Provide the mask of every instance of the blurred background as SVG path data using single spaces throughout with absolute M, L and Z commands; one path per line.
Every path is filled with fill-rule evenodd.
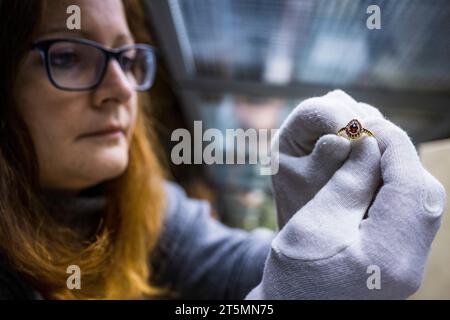
M 337 88 L 343 89 L 356 99 L 376 106 L 391 120 L 406 130 L 417 147 L 426 167 L 443 183 L 450 195 L 450 92 L 450 3 L 446 0 L 360 0 L 147 0 L 146 7 L 149 27 L 161 54 L 155 91 L 161 93 L 154 98 L 160 107 L 152 112 L 156 118 L 157 131 L 170 160 L 170 151 L 174 144 L 169 141 L 173 129 L 182 127 L 192 130 L 194 120 L 203 120 L 203 129 L 216 128 L 222 130 L 236 128 L 278 128 L 290 111 L 305 98 L 320 95 Z M 170 170 L 174 179 L 184 186 L 189 195 L 210 200 L 216 217 L 229 225 L 250 230 L 261 226 L 276 230 L 276 218 L 269 177 L 260 175 L 258 165 L 216 165 L 212 166 L 190 165 L 171 166 Z M 450 231 L 449 218 L 445 216 L 442 228 L 434 245 L 423 286 L 413 298 L 435 298 L 450 299 Z M 369 30 L 365 24 L 369 16 L 366 12 L 368 5 L 378 5 L 381 10 L 381 30 Z

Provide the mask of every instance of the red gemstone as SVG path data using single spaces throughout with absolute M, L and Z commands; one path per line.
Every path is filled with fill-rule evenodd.
M 360 134 L 361 129 L 362 127 L 358 120 L 354 119 L 355 120 L 350 121 L 348 125 L 346 127 L 346 131 L 349 136 L 354 137 L 355 137 Z
M 354 134 L 358 132 L 359 128 L 357 124 L 355 123 L 354 123 L 350 125 L 349 131 Z

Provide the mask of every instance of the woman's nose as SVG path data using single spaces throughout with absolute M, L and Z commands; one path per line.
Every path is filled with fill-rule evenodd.
M 106 69 L 104 77 L 99 85 L 96 90 L 96 105 L 100 105 L 106 100 L 115 100 L 120 103 L 124 103 L 128 101 L 132 96 L 134 89 L 125 74 L 117 60 L 110 60 Z

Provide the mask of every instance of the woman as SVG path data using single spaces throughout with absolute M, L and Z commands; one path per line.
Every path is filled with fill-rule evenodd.
M 84 0 L 68 1 L 35 0 L 26 2 L 1 1 L 1 53 L 4 63 L 1 77 L 0 220 L 0 294 L 1 298 L 96 299 L 125 299 L 170 297 L 203 298 L 351 298 L 404 297 L 416 290 L 430 245 L 439 224 L 444 195 L 441 186 L 422 169 L 408 138 L 369 106 L 363 106 L 339 91 L 301 106 L 289 118 L 280 132 L 280 173 L 274 176 L 280 232 L 276 235 L 269 230 L 259 229 L 251 233 L 227 227 L 209 217 L 210 207 L 204 202 L 187 198 L 178 186 L 166 182 L 155 154 L 157 148 L 143 116 L 144 92 L 152 86 L 155 66 L 154 52 L 142 27 L 140 2 L 112 0 L 102 1 Z M 377 198 L 371 206 L 379 182 L 380 168 L 384 184 L 377 196 L 389 205 L 394 201 L 384 196 L 398 181 L 396 157 L 406 157 L 411 169 L 416 169 L 421 180 L 408 180 L 398 199 L 411 200 L 415 218 L 423 213 L 417 205 L 417 183 L 428 181 L 420 190 L 430 191 L 434 213 L 427 221 L 402 217 L 407 222 L 399 225 L 399 234 L 389 238 L 372 230 L 393 222 L 378 213 Z M 366 118 L 379 135 L 379 141 L 368 137 L 352 144 L 344 138 L 323 134 L 336 132 L 337 120 L 345 120 L 350 114 Z M 381 282 L 388 289 L 375 291 L 366 288 L 366 263 L 377 264 L 386 275 Z M 66 8 L 74 3 L 82 9 L 81 30 L 68 30 Z M 74 265 L 81 269 L 81 288 L 69 289 L 67 268 Z M 401 270 L 391 267 L 401 259 L 387 248 L 391 246 L 405 253 Z M 357 188 L 345 182 L 350 178 L 363 182 Z M 404 236 L 411 229 L 417 233 L 418 241 Z M 371 226 L 363 235 L 355 231 L 363 224 Z M 298 133 L 306 140 L 295 148 Z M 313 173 L 317 179 L 303 179 Z M 370 218 L 361 222 L 367 211 Z M 381 249 L 387 254 L 374 254 Z M 333 215 L 325 214 L 332 207 Z

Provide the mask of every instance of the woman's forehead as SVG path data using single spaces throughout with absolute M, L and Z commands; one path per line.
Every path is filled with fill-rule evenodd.
M 43 14 L 43 18 L 39 34 L 45 34 L 59 32 L 72 32 L 67 26 L 67 22 L 73 13 L 67 10 L 68 7 L 75 5 L 79 7 L 80 11 L 81 30 L 72 30 L 74 31 L 92 35 L 92 38 L 102 39 L 114 36 L 116 34 L 130 34 L 122 2 L 121 0 L 55 0 L 47 0 Z

